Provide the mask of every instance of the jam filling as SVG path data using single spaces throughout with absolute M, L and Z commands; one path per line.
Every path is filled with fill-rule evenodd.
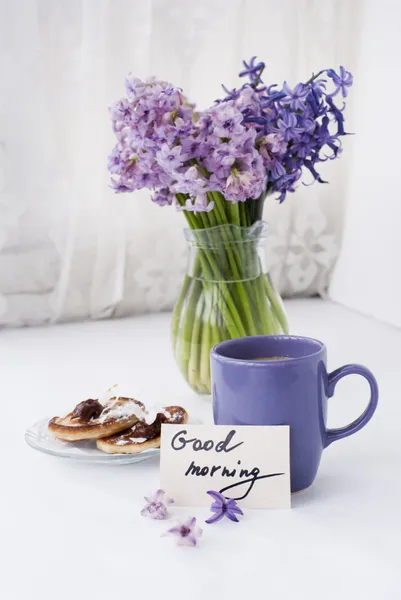
M 103 411 L 104 407 L 96 400 L 92 399 L 88 399 L 79 403 L 75 408 L 71 415 L 72 418 L 79 419 L 84 422 L 88 422 L 93 419 L 97 419 Z

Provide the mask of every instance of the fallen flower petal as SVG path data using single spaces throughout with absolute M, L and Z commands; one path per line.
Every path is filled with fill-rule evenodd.
M 224 513 L 223 511 L 219 512 L 216 511 L 215 514 L 208 518 L 205 522 L 209 524 L 211 524 L 217 522 L 223 518 L 224 517 Z
M 196 523 L 196 517 L 190 517 L 187 521 L 180 523 L 169 529 L 164 535 L 171 535 L 176 537 L 176 544 L 186 546 L 196 546 L 198 539 L 202 534 L 202 530 Z
M 237 505 L 236 501 L 233 499 L 228 499 L 222 494 L 218 492 L 214 491 L 209 491 L 207 492 L 214 500 L 210 508 L 215 514 L 210 517 L 205 522 L 209 524 L 215 523 L 222 519 L 225 515 L 229 519 L 234 522 L 239 522 L 236 514 L 243 515 L 242 511 Z
M 172 499 L 167 497 L 163 489 L 159 489 L 150 497 L 144 497 L 147 503 L 141 512 L 141 515 L 147 517 L 158 520 L 164 520 L 167 516 L 167 505 L 173 503 Z

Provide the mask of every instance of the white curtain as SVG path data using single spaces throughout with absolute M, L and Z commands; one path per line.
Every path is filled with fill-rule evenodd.
M 22 325 L 81 318 L 100 318 L 171 308 L 179 289 L 186 263 L 186 251 L 182 230 L 185 220 L 171 208 L 160 208 L 152 204 L 147 191 L 123 196 L 114 195 L 109 188 L 105 162 L 114 142 L 106 107 L 123 94 L 123 79 L 130 71 L 141 78 L 152 74 L 180 85 L 191 99 L 204 108 L 220 95 L 220 83 L 235 87 L 242 60 L 255 54 L 267 63 L 266 78 L 270 83 L 307 79 L 312 71 L 343 64 L 357 75 L 356 55 L 362 0 L 147 0 L 0 0 L 0 324 Z M 343 159 L 323 166 L 331 185 L 302 186 L 280 206 L 270 197 L 265 215 L 271 226 L 267 253 L 276 285 L 283 295 L 324 293 L 339 248 L 348 163 L 353 141 L 346 138 Z M 352 93 L 347 113 L 348 123 L 352 129 Z
M 401 92 L 400 64 L 401 60 L 401 4 L 396 0 L 385 0 L 381 2 L 369 0 L 365 4 L 362 27 L 364 43 L 360 45 L 359 78 L 353 101 L 358 110 L 354 117 L 355 131 L 354 150 L 349 165 L 352 175 L 346 191 L 346 203 L 347 207 L 343 240 L 340 257 L 330 287 L 330 296 L 335 300 L 352 308 L 401 328 L 401 278 L 400 273 L 401 251 L 401 234 L 400 144 L 401 134 L 401 121 L 398 115 Z

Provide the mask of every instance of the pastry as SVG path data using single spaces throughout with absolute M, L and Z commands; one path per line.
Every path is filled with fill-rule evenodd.
M 54 417 L 49 421 L 48 429 L 52 435 L 64 441 L 72 442 L 82 440 L 96 439 L 112 435 L 126 429 L 141 420 L 150 423 L 154 421 L 155 414 L 151 415 L 145 408 L 144 404 L 134 398 L 118 397 L 109 398 L 103 405 L 98 400 L 88 399 L 78 404 L 72 412 L 63 417 Z
M 114 454 L 135 454 L 150 448 L 160 448 L 160 443 L 161 425 L 164 423 L 177 424 L 184 424 L 188 422 L 188 415 L 184 408 L 177 406 L 170 406 L 163 409 L 158 413 L 154 422 L 150 424 L 142 422 L 138 422 L 126 430 L 111 436 L 97 440 L 97 447 L 104 452 Z

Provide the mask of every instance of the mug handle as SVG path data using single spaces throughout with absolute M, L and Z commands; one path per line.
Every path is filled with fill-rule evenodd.
M 327 394 L 329 398 L 333 396 L 335 387 L 339 380 L 348 375 L 355 374 L 363 376 L 369 383 L 371 395 L 368 405 L 364 412 L 354 421 L 348 425 L 340 428 L 326 430 L 325 448 L 333 442 L 351 435 L 355 433 L 366 425 L 372 417 L 377 407 L 378 399 L 378 387 L 376 379 L 370 371 L 365 366 L 354 364 L 350 364 L 339 368 L 328 375 L 328 379 Z

